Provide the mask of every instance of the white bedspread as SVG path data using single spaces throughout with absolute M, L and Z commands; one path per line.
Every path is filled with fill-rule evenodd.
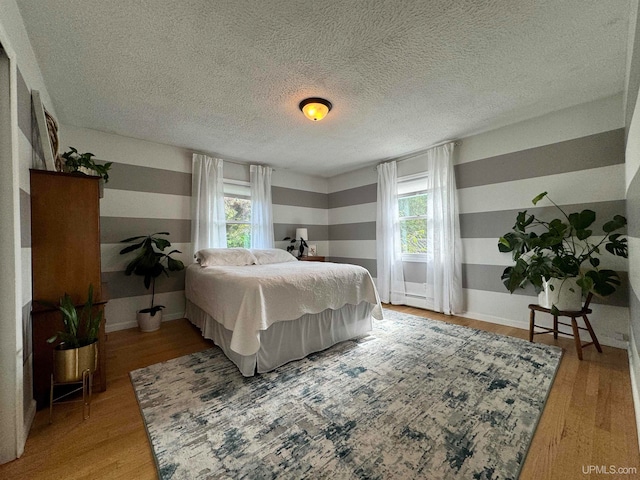
M 371 315 L 382 320 L 382 311 L 376 288 L 368 271 L 362 267 L 354 265 L 313 262 L 290 262 L 265 265 L 202 267 L 195 263 L 187 267 L 185 293 L 187 298 L 233 332 L 230 348 L 241 355 L 252 355 L 260 349 L 260 331 L 265 330 L 276 321 L 294 320 L 307 313 L 316 314 L 329 308 L 338 309 L 347 304 L 356 305 L 363 301 L 376 305 Z

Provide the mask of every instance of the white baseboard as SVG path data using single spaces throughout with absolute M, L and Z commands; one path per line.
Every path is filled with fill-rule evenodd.
M 105 327 L 105 331 L 108 333 L 116 331 L 123 330 L 131 328 L 138 328 L 137 320 L 133 319 L 133 320 L 126 322 L 112 323 L 108 323 Z M 163 314 L 162 322 L 164 322 L 177 319 L 184 318 L 184 312 L 180 312 L 176 313 L 171 313 Z
M 474 320 L 478 320 L 501 325 L 506 326 L 528 330 L 529 326 L 528 322 L 520 321 L 521 320 L 510 319 L 484 314 L 477 312 L 468 312 L 461 313 L 456 315 Z
M 494 316 L 476 312 L 468 311 L 456 315 L 474 320 L 478 320 L 496 324 L 525 330 L 529 331 L 529 325 L 528 321 L 524 321 Z M 619 340 L 610 337 L 599 335 L 598 341 L 603 345 L 628 350 L 629 342 Z M 413 307 L 429 310 L 428 304 L 425 298 L 414 297 L 407 295 L 406 301 L 406 305 Z M 591 341 L 588 333 L 580 331 L 581 338 L 585 341 Z M 549 327 L 551 321 L 549 316 Z M 538 323 L 537 317 L 535 322 Z
M 529 325 L 528 321 L 523 321 L 499 317 L 483 314 L 476 312 L 465 312 L 457 315 L 470 319 L 479 320 L 520 329 L 529 330 Z M 627 350 L 630 342 L 615 339 L 607 336 L 599 335 L 598 340 L 601 345 Z M 592 341 L 588 333 L 581 331 L 580 336 L 583 341 Z M 547 320 L 549 328 L 551 325 L 551 316 Z M 538 317 L 536 317 L 536 325 L 538 325 Z M 540 324 L 545 325 L 544 321 Z
M 32 399 L 29 404 L 28 408 L 23 418 L 24 422 L 23 427 L 23 440 L 24 438 L 23 446 L 18 453 L 19 458 L 24 452 L 24 443 L 28 437 L 31 428 L 36 414 L 36 401 Z
M 417 308 L 426 309 L 428 309 L 428 305 L 426 300 L 424 297 L 422 298 L 416 296 L 406 295 L 406 305 Z
M 628 351 L 632 394 L 636 419 L 637 432 L 639 443 L 640 445 L 640 389 L 639 391 L 640 383 L 640 356 L 635 344 L 633 332 L 634 331 L 630 330 L 630 339 Z

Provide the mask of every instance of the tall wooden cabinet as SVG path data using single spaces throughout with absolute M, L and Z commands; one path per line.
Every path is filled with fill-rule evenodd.
M 47 302 L 56 304 L 66 292 L 78 306 L 86 301 L 89 285 L 93 285 L 94 297 L 98 299 L 97 308 L 104 312 L 107 292 L 101 281 L 100 238 L 99 178 L 81 175 L 31 169 L 31 188 L 32 288 L 33 300 L 32 321 L 33 343 L 33 369 L 34 395 L 40 409 L 48 404 L 50 381 L 52 370 L 53 346 L 45 341 L 62 328 L 62 316 L 56 309 L 46 306 Z M 102 391 L 106 389 L 106 361 L 104 320 L 99 333 L 98 369 L 94 375 L 94 390 Z

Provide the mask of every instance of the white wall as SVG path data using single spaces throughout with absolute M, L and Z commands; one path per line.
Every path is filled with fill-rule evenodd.
M 30 89 L 37 89 L 49 111 L 55 113 L 15 0 L 0 1 L 0 40 L 12 63 L 11 119 L 13 159 L 10 165 L 3 163 L 3 173 L 11 181 L 11 201 L 7 203 L 3 195 L 3 203 L 12 210 L 13 222 L 8 221 L 3 211 L 2 224 L 10 229 L 14 240 L 12 245 L 3 244 L 4 248 L 16 248 L 15 261 L 2 282 L 13 282 L 15 311 L 11 316 L 0 315 L 1 342 L 0 347 L 4 354 L 12 352 L 10 357 L 3 355 L 0 361 L 0 388 L 3 393 L 0 400 L 0 463 L 11 460 L 22 454 L 27 435 L 35 413 L 31 382 L 32 362 L 30 324 L 31 285 L 31 251 L 29 242 L 23 243 L 24 232 L 30 231 L 30 219 L 28 215 L 29 191 L 29 170 L 34 164 L 34 151 L 29 133 L 31 120 Z M 8 193 L 3 184 L 4 195 Z

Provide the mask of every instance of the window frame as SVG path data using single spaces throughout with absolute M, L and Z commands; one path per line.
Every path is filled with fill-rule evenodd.
M 230 198 L 245 199 L 251 201 L 251 207 L 253 207 L 253 204 L 250 192 L 250 182 L 246 181 L 230 179 L 225 178 L 223 181 L 223 197 L 225 198 L 229 197 Z M 248 221 L 228 220 L 225 214 L 225 232 L 227 243 L 229 239 L 228 237 L 228 233 L 226 229 L 227 225 L 248 225 L 250 233 L 251 230 L 251 216 Z M 225 191 L 227 185 L 231 185 L 245 187 L 249 189 L 249 194 L 245 195 L 228 193 Z M 251 245 L 251 237 L 249 233 L 249 244 Z
M 427 259 L 427 253 L 409 253 L 401 252 L 401 258 L 403 262 L 407 262 L 426 263 Z M 429 173 L 425 172 L 402 176 L 397 178 L 397 186 L 399 187 L 401 183 L 416 180 L 427 179 Z M 398 206 L 398 227 L 400 230 L 400 224 L 403 220 L 422 219 L 426 220 L 427 216 L 426 211 L 424 215 L 400 216 L 399 205 Z M 398 194 L 398 204 L 400 199 L 413 196 L 424 194 L 428 195 L 428 189 L 416 190 L 401 194 Z

